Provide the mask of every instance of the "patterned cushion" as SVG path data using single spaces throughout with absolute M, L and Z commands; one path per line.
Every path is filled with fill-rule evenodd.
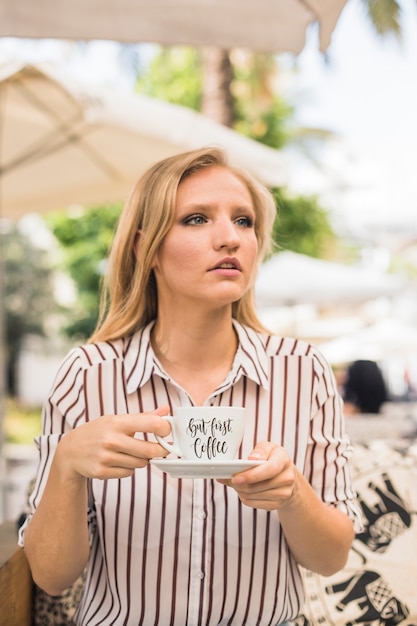
M 306 589 L 306 605 L 304 611 L 293 624 L 299 626 L 315 625 L 326 626 L 350 626 L 356 624 L 367 626 L 392 626 L 398 624 L 402 626 L 415 626 L 417 622 L 417 443 L 405 441 L 391 445 L 385 440 L 364 445 L 356 444 L 352 464 L 355 485 L 363 515 L 364 531 L 356 536 L 347 564 L 343 570 L 333 576 L 325 578 L 307 571 L 303 572 Z
M 83 583 L 83 579 L 81 576 L 75 583 L 62 594 L 58 596 L 51 596 L 35 586 L 34 592 L 32 612 L 32 626 L 70 626 L 74 624 L 72 619 L 81 596 Z

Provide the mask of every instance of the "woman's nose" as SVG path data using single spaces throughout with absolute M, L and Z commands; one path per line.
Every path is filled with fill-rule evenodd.
M 229 220 L 221 220 L 217 225 L 215 232 L 214 239 L 215 247 L 221 249 L 219 248 L 225 247 L 234 249 L 239 246 L 240 242 L 240 238 L 235 225 Z

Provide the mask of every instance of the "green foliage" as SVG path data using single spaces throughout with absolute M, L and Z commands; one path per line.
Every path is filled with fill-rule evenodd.
M 200 50 L 189 47 L 174 47 L 170 48 L 161 48 L 158 54 L 153 58 L 147 71 L 137 78 L 137 90 L 146 95 L 196 110 L 200 109 L 202 90 L 202 62 Z
M 284 146 L 288 141 L 288 132 L 286 128 L 286 122 L 292 109 L 278 98 L 275 98 L 270 107 L 257 112 L 255 108 L 242 101 L 237 105 L 237 115 L 234 129 L 239 132 L 273 148 L 278 149 Z
M 331 227 L 327 213 L 320 205 L 316 197 L 312 196 L 291 196 L 287 190 L 272 189 L 277 206 L 277 218 L 274 225 L 273 233 L 274 239 L 279 249 L 288 250 L 319 258 L 324 258 L 335 242 L 336 236 Z
M 287 143 L 289 139 L 288 124 L 294 113 L 294 108 L 275 91 L 273 83 L 277 73 L 277 63 L 275 58 L 268 54 L 253 53 L 234 63 L 234 79 L 232 87 L 235 105 L 235 120 L 234 129 L 239 132 L 271 147 L 278 149 Z
M 54 313 L 55 305 L 53 289 L 52 271 L 46 251 L 34 245 L 33 241 L 14 224 L 10 224 L 2 235 L 4 274 L 5 329 L 7 358 L 7 384 L 9 392 L 13 395 L 16 390 L 16 362 L 24 337 L 28 334 L 45 335 L 45 324 L 48 314 Z
M 63 252 L 63 264 L 76 285 L 77 291 L 77 302 L 70 315 L 70 320 L 65 329 L 66 333 L 72 337 L 87 338 L 95 328 L 98 314 L 100 283 L 104 271 L 110 245 L 121 209 L 119 204 L 111 204 L 84 210 L 81 214 L 76 215 L 63 212 L 52 214 L 46 218 L 52 229 L 54 235 L 62 246 Z
M 362 4 L 365 10 L 373 28 L 378 35 L 384 37 L 388 35 L 393 35 L 400 41 L 402 37 L 402 31 L 400 19 L 401 17 L 401 10 L 400 3 L 395 0 L 362 0 Z
M 231 88 L 233 97 L 235 121 L 233 127 L 236 131 L 275 148 L 281 148 L 288 140 L 287 123 L 293 113 L 293 108 L 275 93 L 270 84 L 276 72 L 276 64 L 272 55 L 262 54 L 245 54 L 243 60 L 233 63 L 234 74 Z M 190 47 L 160 48 L 150 64 L 148 70 L 138 77 L 137 90 L 147 95 L 200 111 L 203 85 L 204 68 L 201 50 Z
M 28 407 L 20 405 L 15 399 L 9 398 L 6 400 L 4 430 L 7 443 L 20 444 L 33 444 L 33 439 L 41 433 L 41 407 Z

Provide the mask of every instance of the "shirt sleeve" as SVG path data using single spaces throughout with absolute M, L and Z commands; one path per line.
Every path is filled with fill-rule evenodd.
M 34 440 L 38 451 L 38 466 L 32 492 L 29 496 L 29 503 L 28 514 L 23 524 L 19 530 L 18 542 L 20 546 L 24 547 L 24 537 L 25 531 L 43 495 L 47 483 L 52 462 L 59 442 L 63 435 L 85 422 L 87 409 L 84 394 L 84 370 L 82 354 L 78 349 L 73 349 L 61 364 L 49 395 L 43 407 L 42 416 L 42 433 Z M 90 535 L 95 525 L 95 514 L 91 498 L 89 496 L 89 504 L 87 513 L 89 522 Z
M 353 448 L 345 429 L 342 400 L 338 393 L 335 379 L 332 369 L 319 353 L 316 364 L 316 374 L 312 400 L 312 411 L 305 469 L 305 475 L 323 502 L 344 512 L 353 520 L 356 532 L 361 532 L 362 526 L 360 509 L 356 502 L 356 492 L 354 488 L 350 464 L 350 459 L 353 453 Z

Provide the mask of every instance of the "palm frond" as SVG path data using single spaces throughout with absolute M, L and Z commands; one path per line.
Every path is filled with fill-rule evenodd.
M 362 0 L 362 3 L 373 28 L 379 36 L 394 35 L 398 40 L 402 40 L 401 13 L 401 8 L 397 0 Z

